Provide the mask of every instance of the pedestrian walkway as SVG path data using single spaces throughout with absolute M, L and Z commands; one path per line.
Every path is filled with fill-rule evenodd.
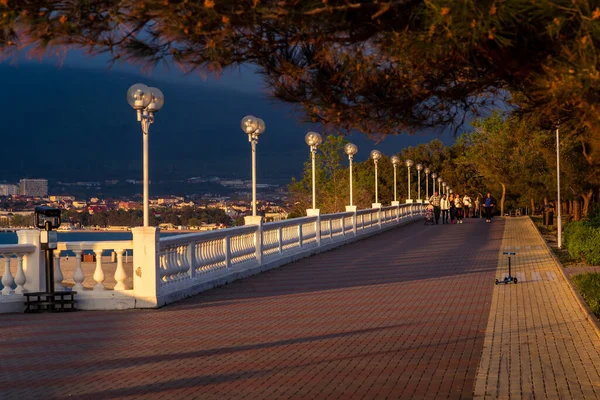
M 475 398 L 497 398 L 508 399 L 541 398 L 579 399 L 600 397 L 600 341 L 596 332 L 577 302 L 559 268 L 528 218 L 508 219 L 503 237 L 501 251 L 515 252 L 517 256 L 512 256 L 513 276 L 518 277 L 518 285 L 500 285 L 495 288 L 488 322 L 482 359 L 478 370 L 475 391 Z M 502 278 L 507 274 L 507 258 L 500 253 L 497 277 Z
M 517 219 L 498 219 L 489 224 L 477 219 L 466 219 L 463 225 L 426 226 L 418 222 L 380 235 L 221 287 L 159 310 L 138 310 L 45 315 L 0 315 L 0 399 L 126 398 L 205 399 L 370 399 L 473 398 L 473 394 L 494 397 L 516 396 L 516 381 L 525 396 L 578 398 L 595 395 L 598 338 L 573 299 L 561 286 L 562 276 L 544 260 L 548 253 L 528 227 Z M 525 277 L 523 284 L 495 287 L 494 280 L 505 266 L 501 253 L 504 246 L 532 246 L 517 256 L 516 271 Z M 527 310 L 512 314 L 502 305 L 527 303 Z M 507 377 L 515 378 L 507 393 L 497 388 Z M 556 299 L 563 311 L 545 309 Z M 541 379 L 544 391 L 539 391 L 535 380 Z M 522 351 L 518 363 L 511 352 Z M 531 272 L 539 272 L 540 280 L 534 280 Z M 559 347 L 559 355 L 545 355 Z M 534 390 L 527 390 L 528 378 Z M 547 272 L 555 272 L 551 281 Z M 529 376 L 522 369 L 530 368 Z

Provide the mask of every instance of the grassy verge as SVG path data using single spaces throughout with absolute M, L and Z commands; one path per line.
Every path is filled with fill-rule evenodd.
M 590 308 L 592 312 L 596 317 L 600 318 L 600 273 L 585 273 L 576 275 L 571 278 L 578 291 Z
M 573 283 L 578 292 L 587 304 L 593 314 L 600 319 L 600 273 L 596 272 L 588 272 L 577 274 L 579 267 L 591 267 L 572 258 L 566 248 L 560 249 L 556 246 L 556 236 L 557 232 L 555 226 L 546 227 L 543 223 L 543 217 L 539 216 L 531 216 L 532 221 L 541 234 L 543 238 L 549 245 L 552 251 L 565 269 L 565 271 Z M 569 266 L 576 275 L 569 273 Z

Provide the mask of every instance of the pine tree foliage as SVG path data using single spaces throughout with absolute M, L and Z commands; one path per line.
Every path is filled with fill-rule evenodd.
M 92 53 L 108 52 L 115 58 L 152 66 L 162 61 L 177 63 L 188 71 L 196 69 L 218 71 L 229 66 L 250 63 L 257 66 L 276 98 L 303 106 L 309 120 L 323 123 L 336 129 L 356 129 L 369 133 L 392 134 L 422 128 L 459 124 L 468 116 L 508 96 L 517 99 L 520 112 L 542 114 L 555 124 L 576 121 L 595 132 L 599 121 L 598 96 L 600 81 L 598 46 L 600 42 L 600 1 L 585 0 L 196 0 L 0 0 L 0 49 L 5 56 L 18 49 L 42 53 L 51 48 L 58 51 L 78 46 Z M 597 139 L 588 145 L 595 158 L 600 145 Z

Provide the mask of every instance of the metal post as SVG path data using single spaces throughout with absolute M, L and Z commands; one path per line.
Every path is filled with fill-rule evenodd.
M 252 216 L 256 216 L 257 214 L 256 195 L 256 141 L 253 137 L 251 141 L 252 155 Z
M 397 194 L 396 177 L 396 165 L 393 166 L 394 170 L 394 200 L 396 203 L 397 199 Z
M 350 206 L 353 206 L 353 156 L 351 155 L 349 155 L 349 167 L 350 187 Z
M 433 179 L 433 193 L 435 193 L 436 189 L 436 179 Z
M 410 167 L 408 167 L 408 199 L 411 199 L 410 186 Z
M 312 161 L 312 208 L 316 210 L 316 190 L 315 175 L 316 177 L 315 170 L 315 169 L 316 147 L 312 146 L 314 147 L 311 147 Z
M 148 138 L 149 134 L 148 133 L 147 121 L 145 118 L 142 120 L 143 132 L 143 224 L 144 228 L 149 226 L 149 173 Z
M 375 203 L 378 203 L 378 175 L 377 160 L 374 160 L 375 168 Z
M 429 196 L 428 185 L 429 174 L 426 174 L 426 200 L 429 200 Z
M 557 174 L 557 239 L 558 249 L 562 248 L 562 230 L 561 205 L 560 182 L 560 157 L 559 134 L 559 129 L 557 126 L 556 131 L 556 142 Z
M 421 189 L 420 184 L 420 171 L 418 168 L 418 197 L 419 201 L 421 199 L 420 192 Z
M 54 266 L 53 249 L 46 248 L 45 251 L 46 276 L 46 293 L 54 293 Z M 50 232 L 52 229 L 50 221 L 45 221 L 45 231 Z M 49 233 L 48 237 L 49 240 Z

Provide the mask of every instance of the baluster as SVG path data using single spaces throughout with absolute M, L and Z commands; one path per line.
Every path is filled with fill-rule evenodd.
M 333 228 L 332 219 L 329 219 L 328 222 L 329 237 L 331 241 L 333 238 Z
M 298 246 L 301 247 L 302 247 L 303 243 L 303 237 L 302 224 L 299 224 L 297 228 L 298 242 Z
M 27 290 L 23 288 L 26 282 L 26 277 L 23 270 L 23 255 L 21 254 L 17 254 L 17 271 L 15 279 L 15 282 L 17 286 L 15 290 L 16 295 L 17 294 L 21 294 L 26 292 Z
M 4 287 L 1 292 L 4 295 L 9 295 L 14 293 L 12 287 L 14 280 L 11 273 L 10 266 L 10 255 L 4 253 L 5 266 L 5 270 L 1 281 Z
M 102 264 L 102 250 L 92 250 L 96 257 L 96 267 L 93 275 L 93 279 L 97 282 L 93 289 L 95 291 L 102 291 L 106 289 L 103 283 L 105 279 L 105 275 L 103 271 Z
M 181 276 L 185 266 L 182 259 L 182 251 L 183 245 L 179 245 L 174 248 L 174 257 L 175 261 L 173 275 L 174 280 L 177 281 L 181 280 Z
M 174 249 L 173 247 L 169 247 L 166 252 L 165 259 L 165 281 L 168 283 L 172 282 L 173 278 L 173 257 Z
M 82 258 L 83 250 L 75 250 L 76 268 L 73 277 L 75 284 L 73 287 L 73 290 L 78 291 L 83 291 L 84 287 L 82 283 L 85 277 L 82 268 Z
M 188 257 L 188 249 L 190 245 L 189 243 L 182 245 L 180 251 L 180 257 L 182 265 L 182 269 L 180 275 L 180 280 L 184 280 L 188 274 L 188 272 L 190 269 L 190 265 L 191 265 L 190 261 Z
M 227 236 L 223 238 L 223 249 L 225 257 L 225 265 L 226 269 L 231 267 L 231 236 Z
M 53 251 L 54 261 L 54 285 L 55 291 L 62 291 L 66 289 L 62 286 L 62 282 L 64 278 L 61 268 L 60 260 L 60 256 L 61 250 L 55 250 Z
M 284 228 L 281 225 L 278 229 L 278 250 L 280 254 L 283 253 L 284 242 L 285 234 Z
M 177 247 L 175 246 L 169 247 L 166 266 L 166 276 L 167 282 L 173 282 L 175 279 L 177 271 L 177 258 L 176 260 L 177 252 Z
M 165 249 L 161 249 L 161 252 L 159 256 L 159 276 L 161 284 L 162 285 L 166 284 L 167 278 L 167 259 L 169 250 L 168 247 L 163 248 Z
M 125 284 L 126 278 L 127 280 L 127 275 L 123 266 L 123 249 L 116 249 L 117 265 L 116 270 L 114 276 L 115 281 L 117 282 L 113 290 L 128 290 Z

